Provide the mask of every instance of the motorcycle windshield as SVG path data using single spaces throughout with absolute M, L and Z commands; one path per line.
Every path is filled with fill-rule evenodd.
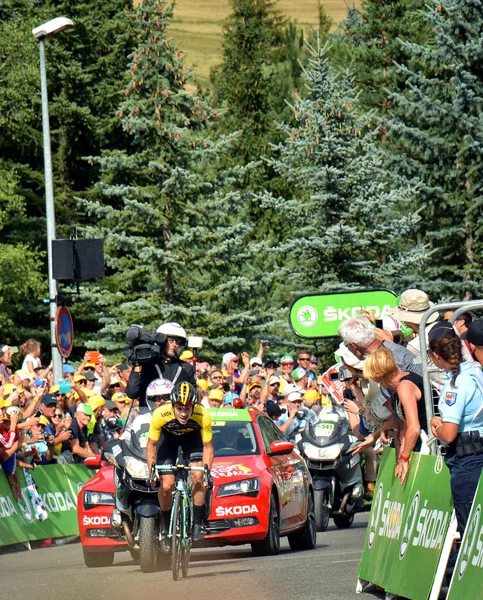
M 327 446 L 338 442 L 343 435 L 348 423 L 346 416 L 337 409 L 340 407 L 334 407 L 333 409 L 325 411 L 321 411 L 318 416 L 317 422 L 305 429 L 304 436 L 307 440 L 316 445 L 321 446 Z
M 146 447 L 148 439 L 148 434 L 150 426 L 152 413 L 148 407 L 139 407 L 135 414 L 130 413 L 126 429 L 122 437 L 123 447 L 123 454 L 128 454 L 144 461 L 146 460 Z

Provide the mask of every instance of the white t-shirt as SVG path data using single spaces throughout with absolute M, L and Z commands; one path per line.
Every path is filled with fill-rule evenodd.
M 41 361 L 39 357 L 35 358 L 32 354 L 27 354 L 29 355 L 26 355 L 22 364 L 21 369 L 22 370 L 28 373 L 29 373 L 33 372 L 28 368 L 27 363 L 31 363 L 32 367 L 31 366 L 32 370 L 33 370 L 42 366 Z

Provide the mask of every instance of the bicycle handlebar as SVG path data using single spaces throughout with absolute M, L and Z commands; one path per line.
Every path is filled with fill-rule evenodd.
M 186 470 L 198 472 L 204 472 L 206 467 L 198 466 L 188 466 L 181 464 L 175 465 L 153 465 L 153 470 L 160 472 L 170 472 L 175 471 Z

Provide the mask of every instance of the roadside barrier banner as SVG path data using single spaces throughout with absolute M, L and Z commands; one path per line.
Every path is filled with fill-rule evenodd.
M 451 583 L 448 595 L 446 600 L 460 600 L 468 598 L 481 598 L 483 594 L 483 517 L 482 513 L 483 507 L 483 474 L 482 474 L 460 548 Z
M 407 478 L 403 487 L 395 476 L 395 451 L 387 448 L 383 453 L 362 556 L 359 566 L 359 578 L 381 586 L 385 591 L 414 600 L 425 600 L 429 597 L 453 510 L 449 471 L 441 457 L 413 453 Z
M 0 470 L 0 546 L 40 539 L 60 537 L 72 535 L 78 535 L 77 512 L 77 496 L 79 491 L 93 474 L 84 464 L 79 465 L 47 465 L 38 467 L 30 472 L 37 486 L 40 497 L 47 512 L 47 518 L 42 521 L 38 520 L 32 496 L 29 492 L 22 469 L 18 469 L 19 477 L 22 489 L 22 497 L 19 503 L 15 501 L 10 486 L 4 473 Z

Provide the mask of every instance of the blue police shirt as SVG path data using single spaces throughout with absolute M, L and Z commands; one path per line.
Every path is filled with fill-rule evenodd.
M 456 378 L 455 387 L 451 386 L 452 373 L 448 372 L 446 376 L 446 381 L 441 392 L 438 408 L 444 422 L 450 422 L 458 425 L 458 431 L 461 432 L 473 430 L 479 430 L 483 435 L 483 375 L 480 368 L 473 362 L 466 361 L 460 364 L 460 373 Z M 480 380 L 480 386 L 477 384 Z

